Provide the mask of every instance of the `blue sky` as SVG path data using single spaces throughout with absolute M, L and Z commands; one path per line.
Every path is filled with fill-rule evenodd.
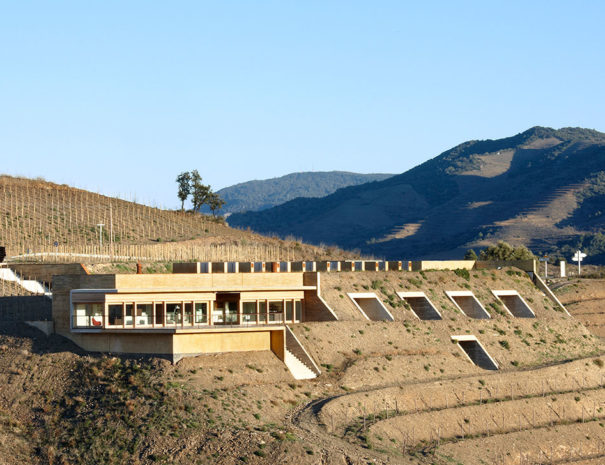
M 465 140 L 507 137 L 533 126 L 580 126 L 605 131 L 605 1 L 412 2 L 401 1 L 172 1 L 25 1 L 0 1 L 0 172 L 46 179 L 162 206 L 177 207 L 175 178 L 179 172 L 196 168 L 215 189 L 243 181 L 273 177 L 296 171 L 344 170 L 362 172 L 402 172 Z

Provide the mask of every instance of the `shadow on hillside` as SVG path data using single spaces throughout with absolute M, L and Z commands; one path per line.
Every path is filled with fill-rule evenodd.
M 89 352 L 84 350 L 68 339 L 58 334 L 52 334 L 47 336 L 41 331 L 22 322 L 6 322 L 2 321 L 0 324 L 0 346 L 5 345 L 9 347 L 20 349 L 25 349 L 31 353 L 38 355 L 69 352 L 75 355 L 97 358 L 108 357 L 118 357 L 123 360 L 135 360 L 152 362 L 159 366 L 174 365 L 172 358 L 168 355 L 158 354 L 120 354 L 96 352 Z
M 0 325 L 0 345 L 5 344 L 10 346 L 13 345 L 25 346 L 32 345 L 26 349 L 38 355 L 49 353 L 71 352 L 80 355 L 86 354 L 86 352 L 67 339 L 59 335 L 55 334 L 47 336 L 41 331 L 22 322 L 3 322 Z

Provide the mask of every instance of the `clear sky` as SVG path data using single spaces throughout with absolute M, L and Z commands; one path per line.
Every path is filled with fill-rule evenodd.
M 175 177 L 182 171 L 195 169 L 216 189 L 252 179 L 262 179 L 299 171 L 337 170 L 400 173 L 465 140 L 508 137 L 535 125 L 557 127 L 580 126 L 605 131 L 605 2 L 601 1 L 330 1 L 80 1 L 0 1 L 0 149 L 3 173 L 36 177 L 168 207 L 177 207 Z

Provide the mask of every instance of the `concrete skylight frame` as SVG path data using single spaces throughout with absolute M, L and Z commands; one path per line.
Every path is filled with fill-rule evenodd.
M 426 295 L 424 292 L 397 292 L 396 294 L 409 305 L 412 312 L 419 320 L 427 321 L 434 320 L 442 320 L 443 318 L 441 314 L 435 306 Z M 423 318 L 416 310 L 410 301 L 405 299 L 418 299 L 420 298 L 425 299 L 428 304 L 433 312 L 434 312 L 436 317 Z
M 536 318 L 535 312 L 531 308 L 518 292 L 519 291 L 513 290 L 491 290 L 492 294 L 501 302 L 507 312 L 512 316 L 516 318 Z M 506 302 L 502 297 L 515 297 L 519 299 L 521 304 L 526 308 L 522 311 L 517 313 L 526 313 L 524 314 L 517 314 L 508 306 Z
M 479 319 L 491 319 L 491 315 L 489 313 L 477 298 L 472 291 L 444 291 L 448 297 L 461 312 L 466 316 L 470 318 Z M 477 305 L 481 312 L 480 316 L 471 315 L 463 310 L 463 309 L 455 299 L 457 297 L 468 297 L 472 298 Z
M 375 293 L 346 293 L 356 307 L 365 318 L 370 321 L 394 321 L 394 317 L 392 315 L 376 295 Z M 356 299 L 374 299 L 378 305 L 377 306 L 377 310 L 383 313 L 382 318 L 370 318 L 367 313 Z
M 490 355 L 475 335 L 452 335 L 450 340 L 454 341 L 470 362 L 481 368 L 489 370 L 499 370 L 499 365 Z M 485 358 L 482 360 L 472 358 L 473 352 L 478 350 L 480 352 L 479 356 Z

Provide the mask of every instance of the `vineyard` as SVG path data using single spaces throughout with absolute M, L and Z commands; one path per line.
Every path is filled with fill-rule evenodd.
M 155 208 L 66 186 L 38 180 L 0 176 L 0 243 L 6 247 L 9 259 L 21 261 L 83 262 L 116 261 L 162 261 L 185 260 L 213 261 L 226 260 L 277 260 L 314 259 L 337 254 L 341 257 L 347 256 L 342 251 L 304 245 L 295 240 L 285 241 L 265 237 L 231 228 L 218 219 L 206 215 Z

